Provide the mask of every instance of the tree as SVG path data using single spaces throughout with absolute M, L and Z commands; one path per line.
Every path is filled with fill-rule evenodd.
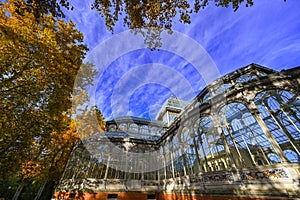
M 81 65 L 87 49 L 83 43 L 83 35 L 75 29 L 75 25 L 71 21 L 67 22 L 51 14 L 41 13 L 37 17 L 36 13 L 31 11 L 38 8 L 37 4 L 31 3 L 32 10 L 28 10 L 28 2 L 21 0 L 8 0 L 0 4 L 0 161 L 0 180 L 8 179 L 17 175 L 23 180 L 33 180 L 37 177 L 41 178 L 47 174 L 52 177 L 60 174 L 53 170 L 53 175 L 50 170 L 67 160 L 66 156 L 70 150 L 70 144 L 76 140 L 73 130 L 71 119 L 68 115 L 72 106 L 71 100 L 74 82 Z M 92 78 L 84 80 L 82 88 L 91 83 Z M 64 146 L 63 143 L 66 139 L 68 140 Z M 57 142 L 63 144 L 57 146 Z M 72 137 L 67 139 L 66 136 Z
M 63 123 L 65 124 L 64 130 L 57 132 L 54 131 L 51 135 L 50 141 L 46 144 L 40 144 L 39 142 L 35 142 L 32 146 L 32 151 L 36 151 L 37 156 L 33 159 L 29 158 L 23 163 L 21 175 L 23 179 L 28 180 L 33 180 L 40 183 L 40 188 L 38 192 L 37 191 L 38 200 L 41 195 L 47 184 L 54 186 L 60 179 L 63 173 L 65 166 L 66 165 L 73 147 L 74 143 L 78 142 L 80 138 L 77 134 L 74 120 L 73 120 L 65 115 L 63 119 Z
M 107 28 L 112 31 L 115 24 L 119 19 L 120 16 L 123 15 L 124 25 L 131 29 L 153 27 L 158 27 L 168 29 L 172 29 L 172 22 L 175 16 L 179 14 L 179 21 L 185 23 L 190 23 L 190 14 L 194 12 L 198 13 L 201 8 L 205 8 L 209 3 L 209 0 L 196 0 L 192 1 L 182 0 L 160 0 L 156 1 L 148 0 L 93 0 L 92 8 L 97 10 L 101 16 L 105 18 Z M 35 3 L 37 4 L 36 9 L 32 9 L 33 0 L 26 0 L 27 4 L 27 10 L 30 10 L 36 13 L 42 12 L 51 13 L 56 16 L 64 16 L 61 6 L 70 9 L 74 9 L 67 0 L 61 0 L 58 2 L 55 0 L 36 0 Z M 243 2 L 247 7 L 253 5 L 253 0 L 215 0 L 214 2 L 216 6 L 228 7 L 232 4 L 232 8 L 236 11 Z
M 147 43 L 150 48 L 155 48 L 161 46 L 159 35 L 164 30 L 172 31 L 173 21 L 178 18 L 181 23 L 191 23 L 190 15 L 193 13 L 197 13 L 202 9 L 206 7 L 210 2 L 209 0 L 194 0 L 192 1 L 184 0 L 109 0 L 93 0 L 92 8 L 97 10 L 101 16 L 105 19 L 107 29 L 113 32 L 113 29 L 117 21 L 123 20 L 124 26 L 126 26 L 130 29 L 140 32 L 145 36 L 145 43 Z M 41 11 L 50 12 L 54 15 L 64 16 L 60 6 L 72 9 L 72 7 L 67 0 L 62 0 L 58 3 L 54 0 L 36 0 L 37 8 L 36 10 L 32 9 L 31 6 L 33 0 L 26 0 L 28 9 L 33 11 L 34 13 L 38 13 Z M 243 3 L 247 7 L 254 5 L 254 0 L 214 0 L 214 5 L 222 7 L 230 7 L 230 5 L 235 12 Z

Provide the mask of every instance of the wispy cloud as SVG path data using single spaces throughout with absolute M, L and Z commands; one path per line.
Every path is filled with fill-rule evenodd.
M 124 38 L 114 43 L 105 43 L 112 36 L 110 32 L 106 30 L 104 21 L 96 12 L 91 10 L 90 6 L 93 0 L 86 1 L 72 0 L 71 4 L 75 6 L 75 11 L 68 11 L 67 15 L 77 24 L 78 29 L 84 33 L 86 43 L 90 49 L 87 60 L 91 61 L 98 67 L 101 72 L 96 82 L 95 97 L 97 103 L 107 119 L 120 115 L 132 115 L 146 117 L 153 117 L 167 98 L 172 94 L 188 100 L 202 89 L 206 84 L 219 76 L 230 72 L 238 68 L 254 62 L 279 70 L 287 67 L 300 66 L 300 13 L 298 9 L 300 5 L 300 1 L 292 0 L 285 2 L 279 0 L 275 1 L 264 0 L 256 1 L 254 6 L 249 8 L 242 7 L 236 12 L 228 8 L 218 8 L 212 5 L 192 16 L 192 23 L 188 25 L 178 23 L 174 25 L 175 30 L 198 43 L 198 49 L 191 44 L 185 44 L 188 40 L 176 39 L 176 34 L 165 38 L 164 43 L 172 47 L 173 51 L 164 50 L 152 51 L 145 49 L 142 43 L 130 43 L 132 36 Z M 123 32 L 124 28 L 120 22 L 115 29 L 117 33 Z M 185 93 L 186 84 L 192 92 Z M 94 53 L 97 51 L 101 52 L 105 51 L 106 55 Z M 165 70 L 153 70 L 155 66 Z M 199 52 L 199 48 L 203 48 L 203 52 Z M 105 49 L 100 49 L 105 44 Z M 124 48 L 128 48 L 123 54 Z
M 236 12 L 226 8 L 217 8 L 213 6 L 208 7 L 198 14 L 192 17 L 192 24 L 185 26 L 179 24 L 176 28 L 182 32 L 190 36 L 199 42 L 209 53 L 217 65 L 221 73 L 225 74 L 235 69 L 246 65 L 250 63 L 255 62 L 278 69 L 288 66 L 292 67 L 299 64 L 299 58 L 295 55 L 299 53 L 299 48 L 293 44 L 299 42 L 300 23 L 299 19 L 300 15 L 298 9 L 300 5 L 300 1 L 273 1 L 264 0 L 260 1 L 256 1 L 254 6 L 249 8 L 242 7 Z M 286 47 L 290 47 L 285 55 L 286 57 L 278 60 L 273 55 L 277 54 L 279 49 L 286 49 Z M 293 59 L 287 58 L 292 57 Z

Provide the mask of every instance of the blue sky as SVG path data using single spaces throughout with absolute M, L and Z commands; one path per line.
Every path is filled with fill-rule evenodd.
M 150 118 L 154 118 L 158 110 L 167 98 L 173 95 L 188 101 L 190 100 L 205 87 L 205 84 L 220 76 L 252 63 L 260 64 L 276 70 L 288 69 L 300 65 L 300 0 L 294 0 L 271 0 L 254 0 L 254 6 L 247 8 L 243 6 L 236 12 L 229 8 L 218 8 L 212 5 L 192 16 L 192 23 L 187 25 L 176 22 L 174 28 L 178 37 L 165 35 L 166 47 L 158 51 L 152 51 L 142 46 L 140 36 L 129 35 L 120 22 L 115 28 L 115 33 L 113 34 L 106 30 L 104 20 L 94 11 L 90 9 L 91 1 L 72 0 L 71 4 L 75 7 L 74 11 L 67 11 L 67 16 L 76 24 L 78 29 L 84 34 L 86 43 L 90 49 L 86 60 L 94 63 L 99 72 L 95 82 L 95 86 L 90 94 L 104 115 L 105 119 L 110 119 L 120 116 L 129 115 Z

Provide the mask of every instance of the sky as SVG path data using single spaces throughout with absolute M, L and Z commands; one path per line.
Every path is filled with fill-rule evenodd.
M 292 68 L 300 65 L 300 0 L 295 0 L 271 0 L 254 0 L 254 6 L 246 8 L 243 4 L 235 13 L 231 8 L 222 8 L 211 5 L 197 13 L 192 15 L 191 24 L 183 24 L 174 21 L 174 33 L 170 35 L 166 33 L 162 34 L 163 45 L 161 49 L 152 51 L 145 46 L 142 35 L 134 35 L 123 26 L 120 21 L 115 28 L 114 34 L 106 30 L 104 19 L 100 17 L 96 11 L 90 9 L 91 1 L 69 0 L 74 7 L 74 11 L 66 11 L 67 17 L 72 20 L 84 35 L 84 41 L 90 49 L 84 62 L 92 62 L 99 73 L 95 79 L 93 87 L 89 88 L 91 103 L 97 105 L 107 120 L 127 115 L 154 119 L 158 111 L 165 101 L 172 95 L 190 102 L 207 84 L 219 77 L 251 63 L 256 63 L 277 70 Z

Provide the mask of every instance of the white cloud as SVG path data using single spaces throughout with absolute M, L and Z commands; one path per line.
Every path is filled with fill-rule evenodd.
M 160 51 L 150 51 L 145 49 L 137 50 L 137 46 L 144 49 L 144 45 L 137 40 L 133 43 L 132 37 L 122 37 L 112 43 L 106 44 L 105 49 L 97 48 L 101 42 L 107 42 L 112 35 L 105 28 L 104 22 L 95 11 L 90 11 L 90 5 L 93 0 L 87 1 L 74 0 L 70 2 L 75 6 L 75 11 L 68 11 L 68 15 L 85 35 L 85 41 L 93 51 L 89 55 L 89 59 L 99 66 L 101 73 L 101 78 L 97 80 L 98 84 L 96 98 L 98 103 L 106 118 L 112 117 L 112 112 L 142 116 L 157 109 L 171 93 L 180 93 L 182 98 L 187 98 L 189 94 L 184 95 L 184 80 L 188 80 L 191 90 L 197 92 L 203 88 L 204 81 L 209 82 L 218 77 L 219 73 L 224 74 L 254 62 L 279 70 L 283 68 L 297 66 L 300 62 L 300 12 L 298 12 L 300 1 L 292 0 L 285 2 L 279 0 L 275 1 L 264 0 L 256 1 L 254 6 L 249 8 L 242 7 L 236 12 L 226 8 L 218 8 L 212 5 L 192 16 L 192 23 L 188 25 L 175 24 L 175 30 L 185 34 L 198 42 L 199 46 L 204 48 L 202 53 L 191 44 L 186 44 L 187 40 L 176 40 L 174 35 L 170 37 L 165 36 L 165 42 L 174 52 Z M 151 63 L 159 63 L 173 70 L 183 78 L 171 77 L 158 79 L 168 75 L 168 70 L 156 71 L 154 72 L 146 68 L 142 71 L 134 72 L 133 68 Z M 121 107 L 115 102 L 111 103 L 112 94 L 118 91 L 113 98 L 120 99 L 127 99 L 127 103 L 136 107 L 129 108 Z M 216 64 L 217 70 L 210 64 L 210 60 L 206 58 L 205 50 Z M 119 24 L 116 28 L 120 33 L 124 28 Z M 93 53 L 96 51 L 105 51 L 107 55 Z M 155 94 L 151 100 L 146 103 L 151 93 Z M 121 82 L 126 83 L 126 87 L 117 87 L 122 86 Z M 163 85 L 172 90 L 164 90 Z M 162 83 L 155 86 L 151 83 Z M 137 87 L 136 83 L 144 83 Z M 176 88 L 170 87 L 175 85 L 180 86 Z M 129 101 L 136 101 L 141 101 L 134 103 Z M 146 86 L 146 83 L 153 86 Z M 127 80 L 127 76 L 132 78 Z

